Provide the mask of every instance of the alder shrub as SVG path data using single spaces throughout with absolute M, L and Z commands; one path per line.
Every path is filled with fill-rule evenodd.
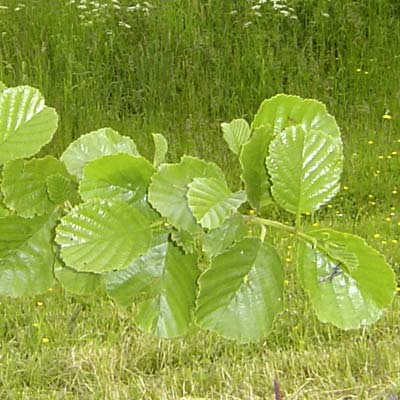
M 42 158 L 32 158 L 53 136 L 57 128 L 58 118 L 56 111 L 46 105 L 38 90 L 27 86 L 8 88 L 0 86 L 0 163 L 2 170 L 0 206 L 0 295 L 14 297 L 31 296 L 45 292 L 57 282 L 68 291 L 78 294 L 88 294 L 104 290 L 115 302 L 125 306 L 134 306 L 135 323 L 143 331 L 166 338 L 182 335 L 194 324 L 240 342 L 258 341 L 269 333 L 276 315 L 283 311 L 284 266 L 273 243 L 273 232 L 292 235 L 297 244 L 297 278 L 307 293 L 319 319 L 347 330 L 377 322 L 384 307 L 389 305 L 395 293 L 395 275 L 383 256 L 358 236 L 326 228 L 307 228 L 303 216 L 314 213 L 338 192 L 343 165 L 343 153 L 340 131 L 335 120 L 319 101 L 281 94 L 263 102 L 250 126 L 243 118 L 222 124 L 223 137 L 241 164 L 240 190 L 232 191 L 221 168 L 215 163 L 184 155 L 178 163 L 164 163 L 168 144 L 162 134 L 153 134 L 155 151 L 153 161 L 142 157 L 131 138 L 122 136 L 110 128 L 103 128 L 80 137 L 67 148 L 59 159 L 48 155 Z M 268 219 L 272 204 L 293 215 L 293 224 Z

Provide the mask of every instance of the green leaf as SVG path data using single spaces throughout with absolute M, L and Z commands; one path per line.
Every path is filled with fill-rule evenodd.
M 157 133 L 153 133 L 152 135 L 154 143 L 154 161 L 153 163 L 155 167 L 157 167 L 162 163 L 165 161 L 165 157 L 168 150 L 168 143 L 164 136 L 161 134 Z
M 279 94 L 264 101 L 261 105 L 253 120 L 252 127 L 253 130 L 261 126 L 269 124 L 273 127 L 274 135 L 278 134 L 286 128 L 292 126 L 301 125 L 304 130 L 320 130 L 337 139 L 340 139 L 340 131 L 337 125 L 335 118 L 328 113 L 324 104 L 314 99 L 303 99 L 297 96 Z
M 9 253 L 7 252 L 13 251 L 26 242 L 38 229 L 42 223 L 42 219 L 38 218 L 34 220 L 23 218 L 19 216 L 13 215 L 8 216 L 0 218 L 0 257 L 4 257 Z
M 396 286 L 395 276 L 389 265 L 385 261 L 383 256 L 371 247 L 361 238 L 351 234 L 339 232 L 329 229 L 317 229 L 306 233 L 318 241 L 318 247 L 314 248 L 311 244 L 301 243 L 299 248 L 298 261 L 298 266 L 301 283 L 309 294 L 311 301 L 319 319 L 324 322 L 329 322 L 343 329 L 354 329 L 376 322 L 381 315 L 383 307 L 388 306 L 393 298 Z
M 269 145 L 273 137 L 272 128 L 270 125 L 257 127 L 248 142 L 243 145 L 240 157 L 240 161 L 242 168 L 241 178 L 245 184 L 246 193 L 250 205 L 260 213 L 272 201 L 270 190 L 270 179 L 267 172 L 265 162 L 269 149 Z
M 194 218 L 187 203 L 187 196 L 188 185 L 195 177 L 211 177 L 223 180 L 226 179 L 219 167 L 213 163 L 208 163 L 202 160 L 192 157 L 184 156 L 179 164 L 167 164 L 161 165 L 158 172 L 153 175 L 148 192 L 149 201 L 155 209 L 161 213 L 172 225 L 179 229 L 185 230 L 191 233 L 197 232 L 201 229 Z
M 223 137 L 227 143 L 229 147 L 232 152 L 238 155 L 240 153 L 242 145 L 248 141 L 250 137 L 251 131 L 249 125 L 246 120 L 240 119 L 236 119 L 228 123 L 222 123 L 221 125 L 223 132 Z
M 0 93 L 4 91 L 7 87 L 1 80 L 0 83 Z
M 105 199 L 117 199 L 132 203 L 141 199 L 146 195 L 147 190 L 151 177 L 155 171 L 153 166 L 144 158 L 140 156 L 133 156 L 126 154 L 115 154 L 102 157 L 88 163 L 84 168 L 83 173 L 83 177 L 80 183 L 80 192 L 82 199 L 87 200 L 96 198 Z
M 28 161 L 22 160 L 17 160 L 6 163 L 3 170 L 3 180 L 1 185 L 4 196 L 4 203 L 11 209 L 16 211 L 20 216 L 27 217 L 32 217 L 36 215 L 43 215 L 50 212 L 54 209 L 55 205 L 49 198 L 47 190 L 47 178 L 56 174 L 67 177 L 69 176 L 63 163 L 51 156 L 46 156 L 45 158 L 39 159 L 33 159 Z
M 4 217 L 10 215 L 10 210 L 6 209 L 3 204 L 0 204 L 0 217 Z
M 167 235 L 159 235 L 154 237 L 152 246 L 146 254 L 133 262 L 127 269 L 107 274 L 106 279 L 106 289 L 109 295 L 117 302 L 127 307 L 135 300 L 137 308 L 135 320 L 140 329 L 158 336 L 169 338 L 181 335 L 186 332 L 191 321 L 191 314 L 195 304 L 196 292 L 196 282 L 199 272 L 196 266 L 196 257 L 192 255 L 185 255 L 168 240 Z
M 60 255 L 66 265 L 82 272 L 93 272 L 98 273 L 127 268 L 135 258 L 145 253 L 150 246 L 152 234 L 148 221 L 139 210 L 121 201 L 108 201 L 93 200 L 79 205 L 71 210 L 69 214 L 63 217 L 56 231 L 56 241 L 61 247 Z
M 221 254 L 235 243 L 243 239 L 248 233 L 248 228 L 244 221 L 242 214 L 235 214 L 228 219 L 219 227 L 206 233 L 203 238 L 203 249 L 207 256 L 211 258 Z
M 69 145 L 60 158 L 66 165 L 69 172 L 80 179 L 82 175 L 83 168 L 86 163 L 106 155 L 121 153 L 126 153 L 132 155 L 139 155 L 135 144 L 131 138 L 124 136 L 122 136 L 111 128 L 103 128 L 82 136 Z
M 79 272 L 62 264 L 62 260 L 56 260 L 54 270 L 54 274 L 57 280 L 65 290 L 71 293 L 78 295 L 87 295 L 91 294 L 102 287 L 104 279 L 103 275 L 85 272 Z
M 224 180 L 213 178 L 196 178 L 188 185 L 189 189 L 187 193 L 188 205 L 196 219 L 200 223 L 203 228 L 214 229 L 218 227 L 235 212 L 240 205 L 246 201 L 246 196 L 244 191 L 232 193 Z
M 0 189 L 0 217 L 4 217 L 10 214 L 10 210 L 6 207 L 3 201 L 3 195 Z
M 61 174 L 54 174 L 46 177 L 46 186 L 48 198 L 55 204 L 60 205 L 67 201 L 71 203 L 72 205 L 76 205 L 80 200 L 78 192 L 77 184 L 71 179 Z
M 196 248 L 196 237 L 190 233 L 182 230 L 172 230 L 171 235 L 171 240 L 186 254 L 191 254 L 195 252 Z
M 334 138 L 320 131 L 306 131 L 300 126 L 288 128 L 276 137 L 270 144 L 270 153 L 266 161 L 272 184 L 272 194 L 277 203 L 286 210 L 294 214 L 311 213 L 327 202 L 338 192 L 340 179 L 343 167 L 343 161 L 342 148 Z
M 212 260 L 211 268 L 199 277 L 199 293 L 195 318 L 200 327 L 212 330 L 224 336 L 242 342 L 249 342 L 261 339 L 267 335 L 271 329 L 275 315 L 283 310 L 283 271 L 281 262 L 275 249 L 270 245 L 262 242 L 256 238 L 246 238 Z
M 0 295 L 14 297 L 31 296 L 42 293 L 52 286 L 53 282 L 53 272 L 54 256 L 51 243 L 56 219 L 54 215 L 50 216 L 27 219 L 15 216 L 0 218 Z
M 45 106 L 44 98 L 37 89 L 26 86 L 20 86 L 18 87 L 5 89 L 0 92 L 0 165 L 8 161 L 29 157 L 35 154 L 46 144 L 50 142 L 57 128 L 58 118 L 56 111 L 52 108 Z

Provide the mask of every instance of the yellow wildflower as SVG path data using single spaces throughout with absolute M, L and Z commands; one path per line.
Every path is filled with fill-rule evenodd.
M 39 307 L 43 307 L 44 303 L 41 301 L 37 301 L 37 306 Z
M 43 337 L 42 339 L 42 343 L 46 344 L 49 343 L 49 339 L 47 337 Z
M 392 118 L 392 117 L 389 113 L 385 112 L 385 114 L 381 117 L 386 120 L 391 120 Z
M 375 142 L 373 140 L 369 140 L 368 143 L 369 144 L 371 145 Z
M 381 235 L 378 233 L 376 233 L 372 236 L 376 239 L 380 238 Z

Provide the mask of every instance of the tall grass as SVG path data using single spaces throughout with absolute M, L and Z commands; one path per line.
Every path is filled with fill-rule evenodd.
M 126 10 L 127 2 L 121 1 L 120 9 L 112 7 L 118 2 L 102 1 L 110 6 L 101 12 L 87 2 L 56 0 L 27 1 L 22 8 L 18 0 L 7 0 L 8 9 L 0 11 L 2 37 L 0 75 L 8 85 L 29 84 L 40 87 L 50 103 L 62 114 L 62 124 L 54 149 L 59 152 L 75 137 L 100 125 L 111 124 L 125 129 L 144 143 L 149 139 L 142 131 L 156 130 L 168 132 L 179 150 L 208 153 L 211 141 L 218 148 L 218 122 L 240 116 L 251 117 L 262 100 L 279 92 L 283 92 L 321 99 L 338 119 L 350 140 L 378 127 L 383 113 L 387 108 L 396 113 L 399 109 L 398 101 L 399 81 L 396 76 L 400 66 L 400 11 L 396 2 L 384 0 L 355 1 L 345 0 L 338 2 L 306 0 L 290 2 L 298 19 L 292 19 L 275 10 L 266 1 L 256 12 L 250 8 L 256 1 L 155 0 L 147 13 Z
M 59 154 L 74 139 L 82 134 L 104 126 L 111 126 L 124 134 L 133 136 L 146 156 L 151 152 L 150 132 L 162 131 L 171 143 L 171 161 L 184 152 L 213 159 L 232 168 L 233 174 L 238 173 L 237 166 L 222 145 L 219 123 L 237 117 L 251 119 L 262 99 L 281 92 L 316 98 L 326 103 L 330 112 L 336 116 L 344 134 L 348 161 L 345 171 L 346 184 L 352 188 L 360 187 L 360 178 L 366 183 L 361 192 L 376 190 L 377 197 L 392 202 L 386 189 L 376 184 L 375 170 L 380 170 L 380 179 L 393 188 L 396 184 L 390 171 L 400 168 L 396 159 L 382 166 L 374 151 L 391 143 L 390 152 L 399 150 L 398 126 L 400 81 L 397 76 L 400 66 L 400 11 L 398 3 L 388 0 L 290 1 L 296 20 L 273 9 L 271 2 L 239 1 L 232 2 L 204 0 L 154 0 L 149 8 L 140 1 L 141 10 L 127 11 L 132 2 L 102 1 L 99 7 L 88 1 L 46 0 L 20 2 L 16 0 L 7 0 L 6 9 L 0 9 L 0 78 L 8 85 L 29 84 L 40 88 L 48 101 L 61 114 L 61 124 L 55 140 L 45 151 Z M 383 121 L 382 116 L 387 109 L 395 116 L 392 121 Z M 375 146 L 367 146 L 367 141 L 373 139 Z M 357 201 L 363 198 L 355 188 Z

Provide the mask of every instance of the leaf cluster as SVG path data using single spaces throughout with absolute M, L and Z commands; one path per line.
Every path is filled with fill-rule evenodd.
M 266 336 L 272 328 L 276 315 L 283 310 L 284 266 L 275 247 L 265 235 L 266 227 L 290 232 L 298 241 L 298 277 L 309 296 L 319 319 L 345 329 L 355 328 L 375 322 L 392 299 L 395 289 L 394 274 L 381 255 L 358 236 L 327 229 L 310 230 L 302 226 L 302 216 L 315 212 L 338 192 L 343 165 L 343 148 L 339 128 L 323 104 L 315 100 L 280 94 L 263 102 L 251 124 L 241 119 L 222 124 L 223 136 L 230 150 L 236 154 L 242 169 L 240 190 L 232 192 L 219 165 L 195 157 L 183 156 L 178 164 L 165 163 L 168 143 L 161 134 L 153 134 L 155 150 L 153 160 L 148 160 L 140 154 L 133 140 L 107 128 L 88 133 L 70 144 L 59 159 L 53 157 L 31 158 L 55 135 L 58 119 L 56 111 L 45 105 L 43 97 L 36 89 L 26 86 L 7 88 L 0 86 L 0 163 L 2 170 L 0 206 L 0 295 L 15 297 L 29 296 L 44 292 L 58 281 L 66 290 L 79 294 L 90 294 L 102 288 L 118 304 L 135 307 L 135 323 L 144 331 L 167 338 L 183 335 L 193 324 L 241 342 L 256 341 Z M 273 204 L 294 215 L 296 223 L 292 226 L 268 219 L 269 204 Z

